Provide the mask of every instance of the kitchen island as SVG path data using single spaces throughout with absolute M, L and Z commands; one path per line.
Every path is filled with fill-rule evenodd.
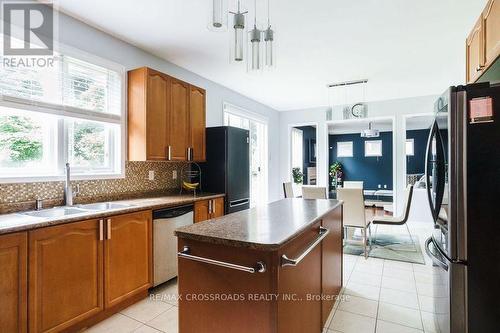
M 176 230 L 178 246 L 179 332 L 254 332 L 264 333 L 287 332 L 320 333 L 342 287 L 342 202 L 335 200 L 285 199 L 263 206 L 231 214 Z

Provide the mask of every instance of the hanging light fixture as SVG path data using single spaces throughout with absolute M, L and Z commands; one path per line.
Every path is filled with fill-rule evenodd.
M 238 0 L 238 7 L 237 12 L 231 12 L 234 16 L 233 24 L 234 32 L 234 38 L 232 38 L 231 55 L 231 61 L 240 62 L 244 60 L 245 35 L 244 31 L 245 27 L 245 14 L 249 12 L 246 11 L 241 13 L 240 0 Z
M 261 54 L 261 49 L 260 45 L 262 32 L 257 27 L 257 0 L 254 0 L 255 9 L 254 20 L 254 25 L 253 29 L 249 31 L 249 37 L 251 45 L 249 49 L 251 53 L 249 56 L 250 60 L 248 70 L 251 71 L 257 71 L 261 69 L 261 60 L 260 62 Z
M 268 26 L 266 30 L 264 31 L 265 51 L 265 67 L 269 69 L 275 67 L 275 53 L 273 49 L 274 36 L 274 32 L 271 28 L 270 19 L 270 0 L 268 0 L 268 21 L 267 19 Z
M 212 31 L 224 31 L 227 29 L 228 13 L 228 0 L 211 0 L 211 7 L 209 11 L 208 29 Z

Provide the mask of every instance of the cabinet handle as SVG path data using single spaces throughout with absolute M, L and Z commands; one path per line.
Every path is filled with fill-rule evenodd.
M 209 214 L 212 214 L 212 200 L 209 200 L 208 203 Z
M 171 157 L 171 147 L 169 144 L 167 147 L 167 159 L 169 162 L 172 158 Z
M 110 240 L 111 238 L 111 219 L 109 218 L 105 221 L 107 221 L 107 239 Z
M 289 266 L 297 266 L 315 247 L 322 242 L 323 239 L 329 234 L 329 230 L 321 226 L 320 225 L 319 232 L 319 237 L 312 243 L 309 246 L 301 255 L 296 258 L 292 259 L 288 258 L 284 253 L 281 257 L 281 265 L 282 267 Z
M 478 72 L 482 71 L 485 67 L 486 66 L 480 65 L 476 68 L 476 72 Z
M 216 211 L 216 207 L 215 202 L 214 200 L 210 200 L 212 201 L 212 211 L 215 215 Z
M 188 147 L 187 150 L 187 159 L 188 161 L 192 161 L 193 159 L 193 149 L 192 147 Z
M 103 219 L 100 219 L 99 222 L 99 241 L 103 241 L 104 239 L 104 227 L 103 223 L 104 223 Z

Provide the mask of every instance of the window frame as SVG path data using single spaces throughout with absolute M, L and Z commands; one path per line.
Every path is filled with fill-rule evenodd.
M 32 102 L 14 97 L 0 95 L 0 107 L 4 107 L 18 110 L 22 113 L 42 114 L 48 114 L 58 117 L 57 122 L 55 140 L 56 174 L 25 176 L 15 176 L 10 174 L 5 177 L 0 177 L 0 183 L 18 183 L 52 181 L 60 181 L 65 179 L 64 166 L 69 157 L 68 124 L 70 120 L 92 121 L 114 126 L 118 126 L 116 136 L 120 142 L 113 139 L 115 147 L 110 154 L 114 155 L 110 160 L 114 166 L 113 170 L 102 172 L 78 173 L 77 166 L 73 171 L 72 180 L 118 179 L 125 178 L 125 166 L 127 155 L 127 93 L 127 72 L 125 66 L 117 63 L 69 46 L 57 43 L 54 48 L 60 54 L 117 72 L 121 83 L 120 96 L 120 114 L 106 113 L 76 108 L 69 106 L 54 106 L 48 103 L 40 102 Z
M 336 158 L 351 158 L 354 156 L 354 152 L 353 141 L 338 141 L 336 146 L 337 150 L 336 156 L 338 157 Z M 347 144 L 350 145 L 350 154 L 343 155 L 339 155 L 340 150 L 339 147 L 339 146 L 343 144 Z
M 383 157 L 383 144 L 382 140 L 365 140 L 364 143 L 364 156 L 367 157 Z M 371 143 L 376 143 L 380 145 L 380 153 L 372 153 L 368 154 L 367 149 L 367 144 L 373 144 Z

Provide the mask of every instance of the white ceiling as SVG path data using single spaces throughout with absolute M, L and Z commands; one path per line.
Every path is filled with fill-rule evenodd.
M 329 105 L 326 83 L 368 78 L 367 100 L 371 101 L 437 94 L 447 86 L 464 82 L 465 70 L 465 39 L 487 0 L 315 0 L 302 1 L 271 0 L 271 9 L 278 47 L 277 70 L 259 75 L 248 75 L 245 69 L 229 64 L 229 33 L 215 33 L 207 30 L 209 0 L 79 0 L 58 0 L 61 11 L 215 82 L 219 83 L 278 110 L 298 109 Z M 262 8 L 259 12 L 264 19 L 265 0 L 257 0 Z M 244 6 L 253 8 L 253 1 L 243 0 Z M 249 23 L 253 18 L 252 9 Z

